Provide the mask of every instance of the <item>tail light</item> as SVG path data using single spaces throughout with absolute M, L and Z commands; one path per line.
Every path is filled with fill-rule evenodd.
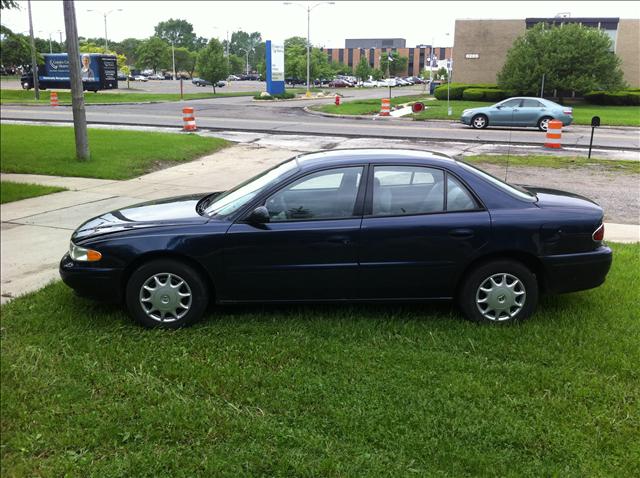
M 604 238 L 604 233 L 605 229 L 604 228 L 604 224 L 601 224 L 594 232 L 592 236 L 593 240 L 596 241 L 602 241 Z
M 567 110 L 563 110 L 563 114 L 571 116 L 572 114 L 572 109 L 565 109 Z

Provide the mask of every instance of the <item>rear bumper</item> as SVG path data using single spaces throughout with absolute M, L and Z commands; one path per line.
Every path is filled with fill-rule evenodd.
M 590 289 L 597 287 L 604 282 L 612 262 L 612 250 L 608 247 L 602 246 L 594 251 L 586 253 L 547 256 L 541 258 L 545 274 L 545 288 L 548 293 L 564 293 Z
M 67 252 L 60 261 L 59 272 L 63 282 L 81 296 L 109 302 L 121 302 L 123 298 L 123 292 L 121 284 L 122 272 L 120 269 L 101 268 L 90 267 L 80 262 L 73 261 Z

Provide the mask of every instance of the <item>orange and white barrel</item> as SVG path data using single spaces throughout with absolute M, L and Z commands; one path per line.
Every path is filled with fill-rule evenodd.
M 550 120 L 548 124 L 546 135 L 546 140 L 543 146 L 547 148 L 560 149 L 561 145 L 562 130 L 563 122 L 556 120 Z
M 57 92 L 53 91 L 50 94 L 50 104 L 52 107 L 56 107 L 59 105 L 58 101 L 58 97 Z
M 381 105 L 380 116 L 390 116 L 390 99 L 388 98 L 382 98 L 381 101 Z
M 196 125 L 194 109 L 193 107 L 186 107 L 182 109 L 183 115 L 183 124 L 184 122 L 183 131 L 196 131 Z

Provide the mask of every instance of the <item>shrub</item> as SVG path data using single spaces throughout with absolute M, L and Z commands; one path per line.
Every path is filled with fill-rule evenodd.
M 452 100 L 460 100 L 464 98 L 463 95 L 466 90 L 471 89 L 497 90 L 498 86 L 494 84 L 473 84 L 451 83 L 449 86 L 449 98 Z M 434 95 L 436 99 L 443 100 L 447 100 L 447 83 L 435 88 Z
M 281 94 L 269 95 L 270 94 L 263 95 L 261 94 L 254 96 L 254 99 L 259 100 L 286 99 L 291 99 L 295 97 L 295 93 L 285 92 Z
M 584 95 L 584 99 L 589 103 L 601 105 L 640 106 L 640 91 L 628 90 L 613 92 L 603 91 L 592 91 Z
M 468 88 L 464 90 L 462 98 L 469 101 L 499 101 L 508 97 L 511 96 L 508 92 L 492 87 L 487 88 Z

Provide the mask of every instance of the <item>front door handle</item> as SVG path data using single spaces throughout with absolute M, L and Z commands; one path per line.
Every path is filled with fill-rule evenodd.
M 449 231 L 449 236 L 456 239 L 469 239 L 473 237 L 474 235 L 474 231 L 470 229 L 464 228 L 459 228 L 457 229 L 453 229 Z
M 328 242 L 331 243 L 336 244 L 347 245 L 351 244 L 351 242 L 349 238 L 342 236 L 335 236 L 327 239 Z

